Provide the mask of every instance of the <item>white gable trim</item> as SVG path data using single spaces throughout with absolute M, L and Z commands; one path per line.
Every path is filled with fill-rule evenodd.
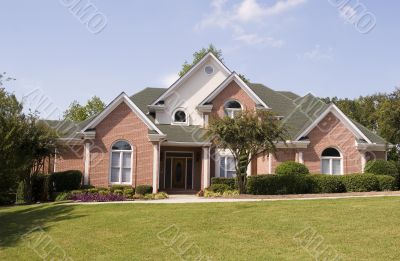
M 371 140 L 366 137 L 360 130 L 336 105 L 332 104 L 330 104 L 328 108 L 314 121 L 311 125 L 296 138 L 296 140 L 300 140 L 303 137 L 310 133 L 319 123 L 322 120 L 331 112 L 357 137 L 365 140 L 370 144 L 372 144 Z
M 212 101 L 227 85 L 233 81 L 235 81 L 239 86 L 239 87 L 243 89 L 246 93 L 256 104 L 260 104 L 264 106 L 265 108 L 270 109 L 270 107 L 261 100 L 242 79 L 238 76 L 236 72 L 233 72 L 230 76 L 215 89 L 207 98 L 202 101 L 200 105 L 204 105 L 204 103 Z
M 125 102 L 131 109 L 146 125 L 150 130 L 154 130 L 159 134 L 163 134 L 156 126 L 134 103 L 123 91 L 119 96 L 118 96 L 99 114 L 83 128 L 81 132 L 83 132 L 88 129 L 96 127 L 99 123 L 123 102 Z
M 164 93 L 151 104 L 151 105 L 155 105 L 166 97 L 176 88 L 182 84 L 185 80 L 191 77 L 193 73 L 197 71 L 198 68 L 202 67 L 207 60 L 209 58 L 214 59 L 221 67 L 228 74 L 232 73 L 231 72 L 219 59 L 215 57 L 214 53 L 209 52 L 197 63 L 186 73 L 171 85 L 165 93 Z

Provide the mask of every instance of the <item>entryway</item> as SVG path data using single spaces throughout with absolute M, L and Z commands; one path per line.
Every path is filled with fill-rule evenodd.
M 194 156 L 194 152 L 165 152 L 165 187 L 166 190 L 178 191 L 185 190 L 193 190 L 193 184 L 194 162 L 193 160 Z

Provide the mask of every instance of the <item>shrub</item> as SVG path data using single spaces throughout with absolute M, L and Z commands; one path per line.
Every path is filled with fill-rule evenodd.
M 154 194 L 154 199 L 165 199 L 169 197 L 167 193 L 163 192 L 159 192 L 159 193 Z
M 220 192 L 214 192 L 206 189 L 204 192 L 204 197 L 221 197 L 222 195 L 222 193 Z
M 135 193 L 133 188 L 127 188 L 123 190 L 123 194 L 125 198 L 132 198 L 134 194 Z
M 292 161 L 286 161 L 278 166 L 275 171 L 275 174 L 280 175 L 296 175 L 309 174 L 309 171 L 307 167 L 303 164 Z
M 129 185 L 113 185 L 108 189 L 112 192 L 116 191 L 114 190 L 120 190 L 131 189 L 133 188 Z
M 252 176 L 248 178 L 246 189 L 248 194 L 263 195 L 286 194 L 299 194 L 308 192 L 309 188 L 307 181 L 307 176 L 303 175 L 260 175 L 258 176 Z
M 42 174 L 43 173 L 39 173 L 32 176 L 32 198 L 33 202 L 37 202 L 41 201 L 42 202 L 46 201 L 50 199 L 49 193 L 52 189 L 50 188 L 51 184 L 50 179 L 50 175 Z
M 341 176 L 343 184 L 344 184 L 347 192 L 359 192 L 378 191 L 379 189 L 379 183 L 376 175 L 372 174 L 350 174 L 352 175 L 347 175 Z
M 112 193 L 119 195 L 123 195 L 123 190 L 119 189 L 115 189 Z
M 70 193 L 66 192 L 58 192 L 55 197 L 54 201 L 64 201 L 69 199 L 70 195 Z
M 342 177 L 340 176 L 330 175 L 318 174 L 316 175 L 311 175 L 307 177 L 307 181 L 309 186 L 309 192 L 314 193 L 337 193 L 346 192 L 346 190 L 345 186 L 342 181 Z
M 82 173 L 78 170 L 70 170 L 68 171 L 60 172 L 56 172 L 51 174 L 51 182 L 53 183 L 55 191 L 59 192 L 78 189 L 80 188 L 82 179 Z
M 394 162 L 383 160 L 374 160 L 367 162 L 367 163 L 364 170 L 365 173 L 369 173 L 379 175 L 388 175 L 396 178 L 400 175 L 399 174 L 396 164 Z
M 224 184 L 212 184 L 207 190 L 214 192 L 223 193 L 225 191 L 230 190 L 230 187 L 228 185 Z
M 239 196 L 239 190 L 227 190 L 223 192 L 222 196 L 225 197 L 234 197 Z
M 397 189 L 397 185 L 396 180 L 394 177 L 386 175 L 377 175 L 376 177 L 379 183 L 379 189 L 382 191 L 392 191 Z
M 98 193 L 99 191 L 99 189 L 95 188 L 94 188 L 87 189 L 87 192 L 90 193 Z
M 151 194 L 153 190 L 152 186 L 148 185 L 140 185 L 135 188 L 135 193 L 141 195 Z
M 224 184 L 228 186 L 229 186 L 230 189 L 235 189 L 236 187 L 237 189 L 236 180 L 235 178 L 229 178 L 213 177 L 211 180 L 211 185 L 216 184 Z
M 16 204 L 26 204 L 25 197 L 25 183 L 24 181 L 20 181 L 17 188 L 16 195 Z

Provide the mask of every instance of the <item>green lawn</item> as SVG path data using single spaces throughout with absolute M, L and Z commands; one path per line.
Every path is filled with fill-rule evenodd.
M 56 253 L 65 254 L 74 260 L 193 260 L 199 253 L 205 260 L 272 260 L 316 260 L 311 256 L 324 249 L 319 260 L 327 256 L 340 255 L 341 260 L 398 260 L 400 256 L 400 198 L 396 197 L 351 199 L 233 203 L 178 204 L 127 204 L 81 205 L 45 204 L 29 206 L 0 208 L 0 260 L 39 260 L 52 249 L 46 260 Z

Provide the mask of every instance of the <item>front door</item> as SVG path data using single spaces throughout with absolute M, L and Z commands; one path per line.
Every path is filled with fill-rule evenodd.
M 172 169 L 172 187 L 175 188 L 185 188 L 186 167 L 186 159 L 184 158 L 173 158 Z

